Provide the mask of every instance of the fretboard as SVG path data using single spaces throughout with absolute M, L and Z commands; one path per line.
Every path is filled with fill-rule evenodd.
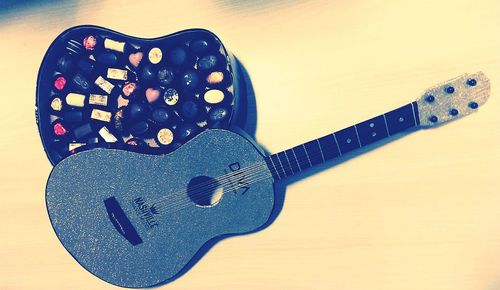
M 417 103 L 413 102 L 394 110 L 336 132 L 277 153 L 266 157 L 265 160 L 275 180 L 280 180 L 298 173 L 311 167 L 339 157 L 357 149 L 371 144 L 403 131 L 407 130 L 420 124 Z

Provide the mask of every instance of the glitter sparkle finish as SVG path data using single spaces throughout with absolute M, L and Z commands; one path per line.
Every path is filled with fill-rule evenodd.
M 95 149 L 75 154 L 65 159 L 54 168 L 49 178 L 46 190 L 47 207 L 53 227 L 63 245 L 80 264 L 99 278 L 116 285 L 128 287 L 147 287 L 175 278 L 209 240 L 222 235 L 246 233 L 257 229 L 268 221 L 274 206 L 274 193 L 271 175 L 266 166 L 262 167 L 264 179 L 249 185 L 249 190 L 225 190 L 221 200 L 215 206 L 203 207 L 194 204 L 189 198 L 185 190 L 188 183 L 193 177 L 202 175 L 216 177 L 240 168 L 263 161 L 263 155 L 254 144 L 234 132 L 216 129 L 203 132 L 175 151 L 167 155 L 147 155 L 125 151 L 104 149 Z M 103 201 L 114 196 L 143 241 L 134 247 L 118 232 L 111 222 Z M 155 203 L 153 217 L 159 226 L 148 228 L 134 207 L 134 200 L 141 197 L 147 205 Z M 252 178 L 249 174 L 242 179 L 239 174 L 238 182 Z M 162 206 L 156 202 L 160 198 L 166 201 Z

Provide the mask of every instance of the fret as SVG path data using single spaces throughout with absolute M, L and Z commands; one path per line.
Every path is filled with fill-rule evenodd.
M 279 152 L 278 155 L 279 160 L 281 163 L 283 168 L 286 175 L 286 176 L 290 176 L 294 174 L 293 173 L 291 170 L 291 167 L 285 154 L 283 150 L 282 152 Z
M 355 149 L 360 148 L 360 145 L 354 125 L 350 127 L 346 128 L 339 131 L 335 133 L 334 134 L 338 142 L 339 148 L 340 148 L 340 152 L 343 154 L 347 153 Z
M 302 170 L 309 168 L 311 165 L 307 156 L 303 145 L 298 145 L 300 146 L 297 146 L 292 149 L 296 156 L 301 169 Z
M 357 130 L 360 141 L 361 146 L 365 146 L 372 143 L 387 137 L 388 135 L 388 130 L 385 125 L 384 116 L 377 116 L 377 117 L 367 120 L 356 125 Z
M 272 162 L 271 156 L 268 156 L 264 159 L 268 167 L 269 168 L 272 175 L 275 180 L 279 180 L 280 178 L 274 165 Z
M 321 151 L 321 149 L 317 140 L 313 140 L 304 144 L 305 150 L 306 148 L 306 153 L 312 165 L 316 165 L 322 163 L 323 163 L 323 159 Z
M 384 115 L 387 121 L 389 135 L 393 135 L 400 132 L 417 125 L 416 120 L 414 117 L 414 111 L 412 105 L 413 104 L 409 104 L 389 112 Z
M 300 172 L 301 170 L 299 166 L 298 162 L 295 156 L 295 155 L 291 149 L 289 149 L 285 151 L 286 155 L 291 166 L 293 172 L 296 173 Z
M 333 133 L 297 146 L 266 157 L 265 160 L 275 180 L 279 180 L 291 176 L 315 165 L 323 163 L 327 161 L 343 155 L 356 149 L 363 147 L 410 128 L 419 125 L 417 102 L 413 102 L 384 114 L 375 117 Z
M 318 139 L 319 144 L 323 153 L 323 158 L 324 156 L 325 161 L 330 160 L 336 157 L 340 156 L 340 148 L 339 148 L 334 135 L 330 134 L 325 136 Z
M 282 178 L 286 177 L 286 175 L 280 162 L 278 158 L 277 154 L 273 154 L 271 157 L 274 165 L 275 165 L 276 170 L 280 178 Z

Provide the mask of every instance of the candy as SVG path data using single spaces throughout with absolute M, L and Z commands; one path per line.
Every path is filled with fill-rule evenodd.
M 154 110 L 153 111 L 151 115 L 153 120 L 154 121 L 158 123 L 166 123 L 168 122 L 170 118 L 170 114 L 167 109 L 163 108 L 158 108 Z
M 190 42 L 189 47 L 192 51 L 198 54 L 206 52 L 210 47 L 209 42 L 203 39 L 198 39 L 200 40 L 195 40 Z
M 191 119 L 195 118 L 198 114 L 200 110 L 198 104 L 193 101 L 187 101 L 182 104 L 181 113 L 182 116 L 187 119 Z
M 208 119 L 210 123 L 215 123 L 220 122 L 226 119 L 229 115 L 229 113 L 227 109 L 223 107 L 219 107 L 221 108 L 212 108 L 209 112 L 208 117 L 209 115 L 209 119 Z
M 91 74 L 94 70 L 94 64 L 91 62 L 84 59 L 81 59 L 78 63 L 78 68 L 83 72 L 88 75 L 89 74 Z
M 76 149 L 86 145 L 86 143 L 69 143 L 68 146 L 68 150 L 71 151 L 75 150 Z
M 198 61 L 197 67 L 202 70 L 208 70 L 214 68 L 217 64 L 217 57 L 216 57 L 212 55 L 208 55 L 201 58 Z
M 91 126 L 90 123 L 86 123 L 86 124 L 80 126 L 74 129 L 73 132 L 76 139 L 78 140 L 92 133 L 93 131 Z
M 59 70 L 63 73 L 67 73 L 72 69 L 73 65 L 73 61 L 69 55 L 65 55 L 59 59 L 57 63 L 57 66 Z
M 167 145 L 171 144 L 174 138 L 173 132 L 169 129 L 167 128 L 163 128 L 159 130 L 157 134 L 157 139 L 160 145 Z
M 169 68 L 163 68 L 158 71 L 158 79 L 161 85 L 166 86 L 170 85 L 174 80 L 174 73 L 173 69 Z
M 81 122 L 83 119 L 83 113 L 80 111 L 76 111 L 72 110 L 70 111 L 66 111 L 64 114 L 64 119 L 66 122 L 73 123 Z
M 188 123 L 184 123 L 186 124 L 183 124 L 176 129 L 176 131 L 178 134 L 179 138 L 183 141 L 185 141 L 193 136 L 198 129 L 195 125 Z
M 128 106 L 128 110 L 130 118 L 133 120 L 137 120 L 141 119 L 145 117 L 147 113 L 147 107 L 143 104 L 135 102 Z
M 148 65 L 145 65 L 143 69 L 140 76 L 141 81 L 148 83 L 154 81 L 156 77 L 156 71 L 152 66 Z
M 187 54 L 185 50 L 181 47 L 179 47 L 172 49 L 169 53 L 169 59 L 173 65 L 178 66 L 182 65 L 187 59 Z
M 78 107 L 84 107 L 85 101 L 85 95 L 76 93 L 68 93 L 66 97 L 66 103 L 71 106 Z
M 224 74 L 221 72 L 211 72 L 206 78 L 206 82 L 209 84 L 213 85 L 221 83 L 224 79 Z
M 130 126 L 130 132 L 135 135 L 142 135 L 146 133 L 149 129 L 149 123 L 148 123 L 145 121 L 141 121 L 139 122 L 134 124 Z
M 158 99 L 160 95 L 160 91 L 158 89 L 148 88 L 145 93 L 147 101 L 150 103 L 152 103 L 154 102 Z
M 88 81 L 84 76 L 79 73 L 77 73 L 73 78 L 72 80 L 75 85 L 79 88 L 84 91 L 88 91 L 90 87 L 90 83 Z
M 138 67 L 143 57 L 143 53 L 139 51 L 140 52 L 132 53 L 129 56 L 129 61 L 132 66 L 137 67 Z
M 111 120 L 112 115 L 111 112 L 109 112 L 97 109 L 93 109 L 91 113 L 91 118 L 97 120 L 105 122 L 110 122 Z
M 161 61 L 162 57 L 162 52 L 158 47 L 154 47 L 149 51 L 148 56 L 149 61 L 153 64 L 157 64 Z
M 125 84 L 122 90 L 124 95 L 127 97 L 128 97 L 134 92 L 136 88 L 136 84 L 131 82 Z
M 51 108 L 55 111 L 61 111 L 63 104 L 61 99 L 57 97 L 55 98 L 51 101 Z
M 89 100 L 89 104 L 94 105 L 107 106 L 108 98 L 108 96 L 107 95 L 91 94 L 90 93 Z
M 124 115 L 123 110 L 118 110 L 115 114 L 113 118 L 114 122 L 114 124 L 115 128 L 119 131 L 123 131 L 124 129 L 123 125 L 123 121 Z
M 120 42 L 107 38 L 104 41 L 104 47 L 107 49 L 113 50 L 115 51 L 122 52 L 122 54 L 125 50 L 125 42 Z
M 83 39 L 83 45 L 86 50 L 90 50 L 90 51 L 94 50 L 95 47 L 97 43 L 97 39 L 94 36 L 90 35 Z
M 111 79 L 122 80 L 127 80 L 127 70 L 118 69 L 114 68 L 108 68 L 107 73 L 107 78 Z
M 66 84 L 66 79 L 62 76 L 60 76 L 56 78 L 54 82 L 54 87 L 59 90 L 63 90 Z
M 193 70 L 189 70 L 183 73 L 181 80 L 181 86 L 186 89 L 191 90 L 193 90 L 198 87 L 199 82 L 199 78 L 198 74 L 194 71 Z
M 112 66 L 116 64 L 118 60 L 118 58 L 116 54 L 111 52 L 103 52 L 98 54 L 97 53 L 96 61 L 104 65 L 105 66 Z
M 109 94 L 110 94 L 114 87 L 115 86 L 101 76 L 99 76 L 95 81 L 94 83 L 101 88 L 101 89 Z
M 120 95 L 117 100 L 117 107 L 120 108 L 127 106 L 129 104 L 129 100 L 128 100 L 124 98 Z
M 223 101 L 224 99 L 224 92 L 221 91 L 216 89 L 212 89 L 207 91 L 203 94 L 204 101 L 210 104 L 217 104 Z
M 61 124 L 63 123 L 57 122 L 53 125 L 53 130 L 55 135 L 59 136 L 63 136 L 68 133 L 67 129 Z
M 164 102 L 168 105 L 172 106 L 176 104 L 178 102 L 179 98 L 179 96 L 176 90 L 172 88 L 168 88 L 170 89 L 165 90 L 164 95 L 163 93 Z
M 118 139 L 110 132 L 108 128 L 104 126 L 98 132 L 101 137 L 108 143 L 114 143 L 118 141 Z

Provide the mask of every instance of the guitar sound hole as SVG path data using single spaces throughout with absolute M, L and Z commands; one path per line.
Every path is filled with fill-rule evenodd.
M 190 180 L 188 184 L 187 194 L 192 201 L 196 204 L 200 206 L 211 206 L 215 205 L 219 202 L 222 197 L 223 192 L 223 188 L 217 180 L 213 178 L 206 176 L 197 176 Z

